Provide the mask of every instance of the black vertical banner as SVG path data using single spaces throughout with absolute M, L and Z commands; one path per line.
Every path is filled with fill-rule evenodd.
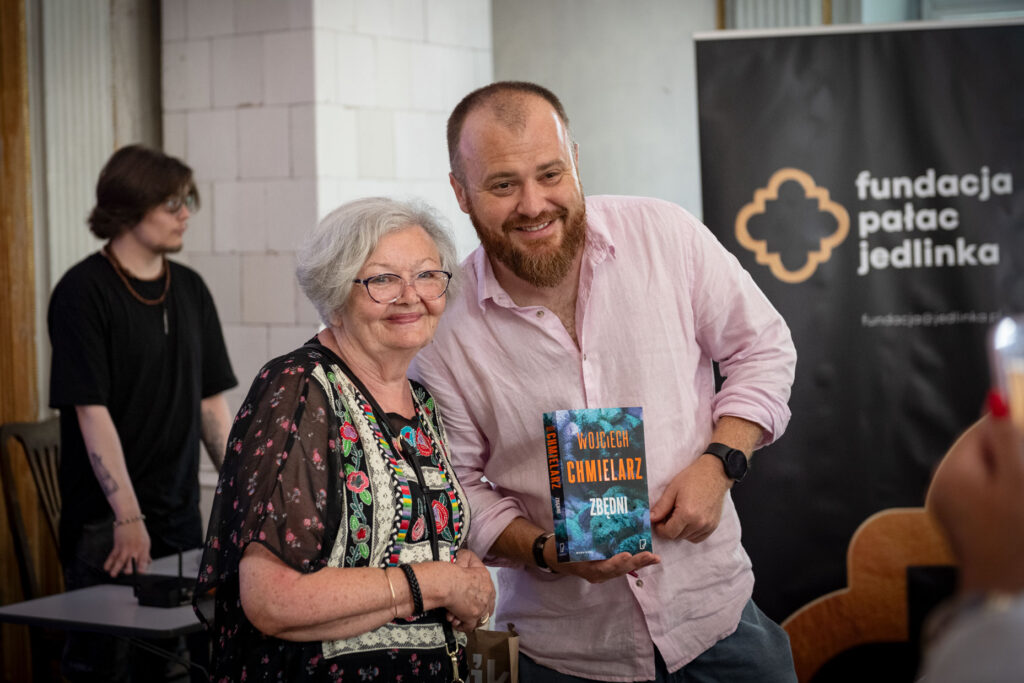
M 742 263 L 791 326 L 799 356 L 789 430 L 779 442 L 756 455 L 750 477 L 733 490 L 756 577 L 755 599 L 770 616 L 780 621 L 806 602 L 845 585 L 845 551 L 852 533 L 864 519 L 883 508 L 921 505 L 933 468 L 958 433 L 979 415 L 989 382 L 984 344 L 989 324 L 1001 314 L 1024 310 L 1024 159 L 1024 24 L 978 24 L 941 27 L 931 24 L 916 30 L 790 32 L 769 36 L 702 36 L 696 41 L 704 220 Z

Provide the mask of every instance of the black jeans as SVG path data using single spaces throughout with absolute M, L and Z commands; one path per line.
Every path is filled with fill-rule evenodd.
M 189 667 L 179 661 L 148 651 L 125 638 L 81 632 L 68 632 L 62 657 L 62 673 L 71 683 L 101 682 L 126 683 L 131 681 L 178 682 L 189 682 Z M 67 591 L 115 581 L 103 569 L 103 564 L 113 548 L 113 518 L 85 526 L 72 553 L 68 557 L 63 568 Z M 183 638 L 144 640 L 144 642 L 186 662 L 190 660 L 189 649 Z M 152 539 L 151 554 L 154 558 L 176 553 L 179 549 L 168 547 L 157 539 Z M 208 639 L 205 633 L 200 633 L 195 645 L 208 648 Z M 207 658 L 201 650 L 196 658 L 204 662 Z

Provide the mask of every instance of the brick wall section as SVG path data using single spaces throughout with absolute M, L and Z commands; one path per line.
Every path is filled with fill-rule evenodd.
M 180 260 L 199 270 L 214 295 L 240 386 L 227 397 L 236 411 L 254 374 L 266 359 L 295 347 L 318 329 L 318 318 L 297 287 L 294 276 L 294 246 L 309 227 L 343 201 L 366 195 L 419 196 L 434 204 L 453 222 L 462 256 L 476 245 L 476 236 L 456 204 L 448 184 L 444 126 L 448 112 L 466 92 L 493 79 L 490 0 L 162 0 L 164 148 L 194 167 L 203 209 L 193 217 Z M 212 480 L 212 470 L 205 471 L 204 484 Z

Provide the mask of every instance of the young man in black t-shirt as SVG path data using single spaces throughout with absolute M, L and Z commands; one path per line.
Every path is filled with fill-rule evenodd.
M 232 418 L 223 392 L 236 385 L 212 297 L 197 272 L 167 260 L 165 255 L 181 250 L 187 222 L 198 201 L 191 169 L 179 160 L 140 146 L 128 146 L 114 153 L 101 172 L 97 186 L 97 203 L 89 218 L 90 230 L 107 244 L 67 271 L 52 293 L 48 315 L 52 354 L 50 406 L 61 410 L 62 457 L 60 479 L 63 506 L 60 526 L 61 556 L 68 590 L 113 580 L 116 576 L 145 570 L 153 558 L 202 545 L 198 476 L 200 439 L 219 468 Z M 129 680 L 129 655 L 124 643 L 107 637 L 70 637 L 64 660 L 65 675 L 72 680 Z M 144 680 L 160 679 L 148 661 Z

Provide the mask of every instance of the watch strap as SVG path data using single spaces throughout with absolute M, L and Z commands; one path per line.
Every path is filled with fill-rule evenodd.
M 722 463 L 727 477 L 737 482 L 742 480 L 746 473 L 747 467 L 742 467 L 742 472 L 735 472 L 731 471 L 732 467 L 729 458 L 730 453 L 734 452 L 739 453 L 743 460 L 743 465 L 747 465 L 747 459 L 745 454 L 740 450 L 719 442 L 710 442 L 704 450 L 704 454 L 710 454 L 716 456 Z
M 724 462 L 729 451 L 735 450 L 725 444 L 717 442 L 711 442 L 706 446 L 704 453 L 714 455 Z
M 546 532 L 539 535 L 533 542 L 532 551 L 536 566 L 541 569 L 549 572 L 553 571 L 547 563 L 544 557 L 544 548 L 548 539 L 555 535 L 553 532 Z

